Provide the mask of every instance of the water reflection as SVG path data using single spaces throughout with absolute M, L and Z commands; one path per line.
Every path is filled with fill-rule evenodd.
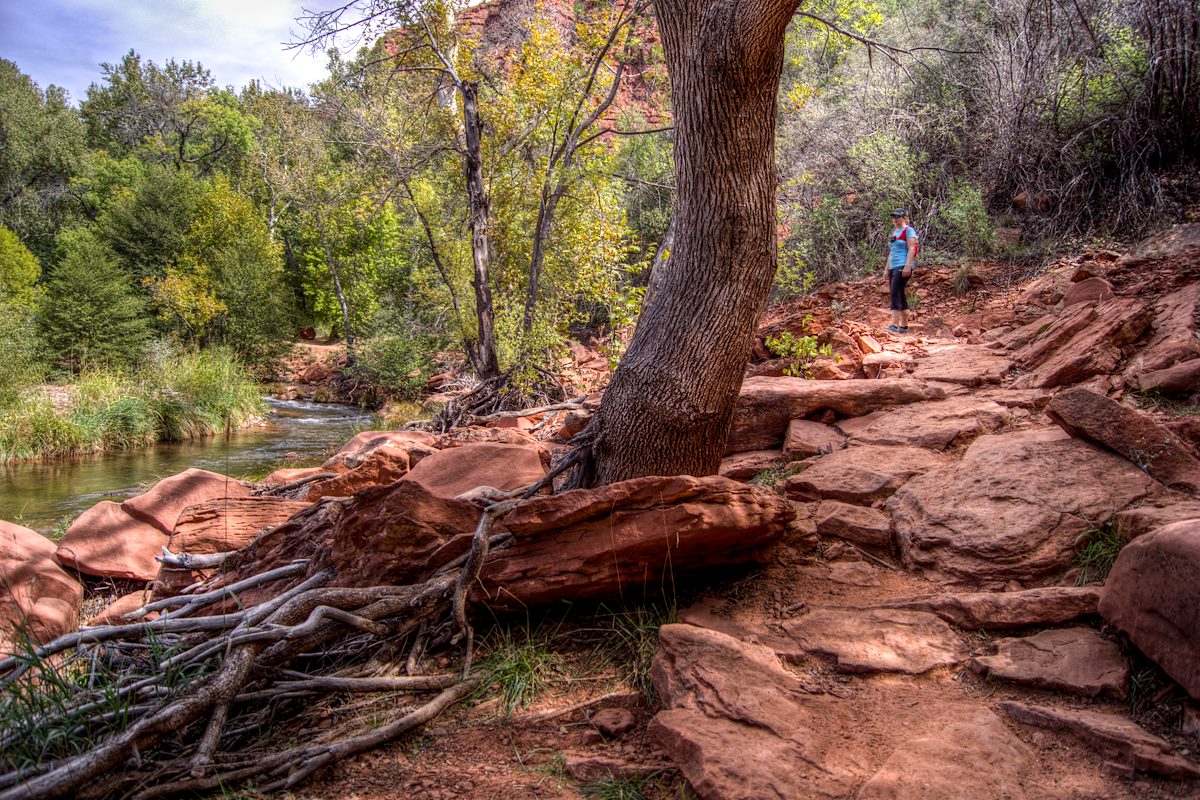
M 267 400 L 271 410 L 267 425 L 238 432 L 227 439 L 218 437 L 197 442 L 163 445 L 144 450 L 83 457 L 66 461 L 0 466 L 0 517 L 45 532 L 52 530 L 63 516 L 76 514 L 102 499 L 119 500 L 138 493 L 147 485 L 192 466 L 235 476 L 256 472 L 280 462 L 290 453 L 296 454 L 298 464 L 314 463 L 372 421 L 372 417 L 353 407 L 297 401 Z

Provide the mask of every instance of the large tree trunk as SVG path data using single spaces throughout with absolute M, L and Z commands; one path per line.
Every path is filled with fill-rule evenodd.
M 675 155 L 678 196 L 674 217 L 675 247 L 653 277 L 653 285 L 628 352 L 623 357 L 593 424 L 593 462 L 581 477 L 583 484 L 601 485 L 644 475 L 711 474 L 718 468 L 752 342 L 752 336 L 776 268 L 776 171 L 774 149 L 776 101 L 783 56 L 783 33 L 798 0 L 654 0 L 671 82 L 676 143 Z
M 475 82 L 461 82 L 460 87 L 463 105 L 466 181 L 469 200 L 469 224 L 472 235 L 472 250 L 474 269 L 473 282 L 478 333 L 474 365 L 479 378 L 486 380 L 500 375 L 495 342 L 494 312 L 490 285 L 489 266 L 488 219 L 490 201 L 485 189 L 482 168 L 482 127 L 477 106 L 477 88 Z

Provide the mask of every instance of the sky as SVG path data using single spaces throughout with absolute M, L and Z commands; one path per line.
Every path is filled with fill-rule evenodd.
M 218 86 L 232 86 L 238 90 L 254 78 L 276 87 L 283 85 L 305 87 L 325 76 L 325 55 L 284 48 L 300 30 L 295 20 L 303 8 L 332 8 L 332 0 L 0 0 L 0 57 L 14 62 L 44 90 L 50 83 L 66 88 L 75 104 L 85 98 L 89 84 L 101 81 L 100 63 L 116 63 L 131 49 L 161 66 L 167 59 L 198 61 L 210 71 Z

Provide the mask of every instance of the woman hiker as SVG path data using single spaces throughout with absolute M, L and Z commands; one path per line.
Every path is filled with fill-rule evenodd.
M 891 215 L 893 229 L 890 235 L 888 255 L 885 267 L 885 275 L 890 291 L 891 323 L 886 330 L 895 333 L 908 333 L 908 306 L 906 298 L 906 289 L 907 279 L 911 276 L 919 246 L 917 232 L 909 225 L 908 212 L 902 208 L 896 208 Z

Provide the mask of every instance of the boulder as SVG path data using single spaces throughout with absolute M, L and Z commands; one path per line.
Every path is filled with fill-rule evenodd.
M 1102 637 L 1092 628 L 1076 627 L 1056 630 L 1048 630 L 1026 637 L 1000 639 L 993 643 L 995 654 L 975 657 L 970 666 L 980 674 L 1031 687 L 1054 690 L 1094 698 L 1102 695 L 1119 699 L 1124 698 L 1130 670 L 1116 643 Z
M 913 379 L 950 383 L 973 387 L 988 384 L 998 384 L 1012 367 L 1011 362 L 1005 355 L 987 347 L 976 345 L 956 345 L 931 350 L 929 355 L 916 360 L 912 375 Z
M 71 524 L 58 547 L 56 555 L 59 562 L 72 569 L 94 576 L 151 582 L 157 576 L 159 565 L 155 558 L 170 538 L 159 528 L 130 515 L 122 505 L 108 501 L 101 501 L 85 511 Z
M 886 603 L 885 607 L 925 611 L 935 614 L 950 624 L 969 630 L 988 630 L 1059 624 L 1099 614 L 1100 587 L 1092 586 L 1075 587 L 1055 586 L 1005 592 L 985 592 L 932 595 L 896 598 Z
M 1183 758 L 1164 740 L 1147 732 L 1131 720 L 1115 714 L 1083 710 L 1073 710 L 1009 701 L 999 703 L 999 709 L 1017 722 L 1038 727 L 1070 732 L 1091 748 L 1134 770 L 1177 779 L 1200 779 L 1200 768 Z
M 798 678 L 783 668 L 773 651 L 760 645 L 743 643 L 721 632 L 672 623 L 659 629 L 660 650 L 653 663 L 650 675 L 664 708 L 650 721 L 649 733 L 675 763 L 696 793 L 707 800 L 761 800 L 765 798 L 831 798 L 851 796 L 861 776 L 861 765 L 844 747 L 841 733 L 830 734 L 825 727 L 830 710 L 840 702 L 828 695 L 804 695 Z
M 55 558 L 55 545 L 44 536 L 28 528 L 0 520 L 0 658 L 18 652 L 22 630 L 30 639 L 32 644 L 43 644 L 75 628 L 83 598 L 83 587 L 59 565 Z
M 331 378 L 334 374 L 334 369 L 330 366 L 321 362 L 313 362 L 305 367 L 299 377 L 299 382 L 307 384 L 315 384 L 324 382 Z
M 1200 521 L 1190 520 L 1169 525 L 1133 540 L 1121 550 L 1105 584 L 1100 604 L 1100 612 L 1108 621 L 1127 634 L 1135 646 L 1158 664 L 1194 698 L 1200 699 L 1200 580 Z
M 445 498 L 453 498 L 482 486 L 508 491 L 534 484 L 543 478 L 547 472 L 540 450 L 517 444 L 502 444 L 485 442 L 437 451 L 424 458 L 403 476 L 400 480 L 415 482 L 433 494 Z
M 297 513 L 309 507 L 310 503 L 269 496 L 248 497 L 207 501 L 187 508 L 181 514 L 167 545 L 170 552 L 200 555 L 232 552 L 247 546 L 264 530 L 281 524 Z M 159 596 L 171 596 L 195 582 L 210 575 L 213 570 L 194 570 L 164 565 L 160 567 L 157 578 L 158 586 L 156 590 Z
M 726 452 L 731 453 L 774 448 L 782 444 L 790 420 L 808 418 L 824 410 L 830 410 L 843 417 L 861 416 L 880 409 L 913 402 L 941 399 L 946 395 L 943 389 L 915 381 L 902 379 L 867 381 L 812 381 L 801 378 L 783 377 L 773 378 L 761 377 L 744 380 L 734 414 Z
M 354 468 L 341 472 L 334 477 L 311 483 L 303 496 L 310 502 L 324 497 L 347 497 L 364 488 L 389 485 L 399 480 L 424 458 L 439 452 L 423 444 L 410 441 L 387 442 L 374 448 Z
M 1020 433 L 979 437 L 958 463 L 930 470 L 906 483 L 887 504 L 904 566 L 943 579 L 993 582 L 1033 580 L 1065 569 L 1074 557 L 1076 538 L 1093 526 L 1103 526 L 1115 513 L 1154 491 L 1155 482 L 1128 462 L 1077 440 L 1043 441 Z
M 1178 394 L 1190 394 L 1200 391 L 1200 358 L 1193 358 L 1169 367 L 1141 373 L 1136 376 L 1138 387 L 1145 392 L 1156 392 L 1169 395 Z
M 868 334 L 864 334 L 855 337 L 855 341 L 861 353 L 866 354 L 877 353 L 882 352 L 882 346 L 875 337 Z
M 891 521 L 887 515 L 873 508 L 848 504 L 832 500 L 825 500 L 820 503 L 815 515 L 817 533 L 822 536 L 839 538 L 873 550 L 890 550 L 892 544 Z
M 899 609 L 882 609 L 818 608 L 783 624 L 784 631 L 799 651 L 834 657 L 838 671 L 852 673 L 897 672 L 908 674 L 920 674 L 939 667 L 953 666 L 968 658 L 969 652 L 961 640 L 945 622 L 933 614 Z
M 1135 379 L 1140 375 L 1167 369 L 1200 357 L 1200 340 L 1197 336 L 1197 327 L 1200 322 L 1200 282 L 1193 282 L 1180 289 L 1162 297 L 1155 303 L 1153 327 L 1149 342 L 1129 361 L 1125 375 Z
M 830 452 L 844 445 L 845 437 L 840 432 L 831 426 L 809 420 L 797 419 L 789 422 L 783 446 L 783 455 L 787 461 L 798 460 L 821 453 Z
M 789 498 L 803 500 L 818 500 L 829 499 L 862 505 L 888 497 L 907 481 L 915 476 L 948 463 L 948 457 L 923 448 L 862 445 L 848 448 L 816 458 L 814 463 L 801 473 L 787 479 L 784 485 L 785 492 Z
M 941 709 L 908 737 L 900 741 L 879 769 L 854 796 L 858 800 L 960 800 L 964 798 L 1002 798 L 1006 800 L 1023 800 L 1027 795 L 1022 778 L 1032 761 L 1030 751 L 990 709 L 965 704 Z
M 276 486 L 280 486 L 329 472 L 325 467 L 309 467 L 307 468 L 283 468 L 276 470 L 264 478 L 260 483 Z
M 371 453 L 385 445 L 394 445 L 402 449 L 411 444 L 423 446 L 427 448 L 435 447 L 436 437 L 424 431 L 362 431 L 354 436 L 333 455 L 321 465 L 325 470 L 340 472 L 355 468 L 362 464 Z
M 967 443 L 982 434 L 996 431 L 1008 421 L 1010 416 L 1007 408 L 993 401 L 968 397 L 955 397 L 944 400 L 925 403 L 915 403 L 859 419 L 869 424 L 859 423 L 852 428 L 851 438 L 856 442 L 875 445 L 901 445 L 940 450 Z
M 1124 539 L 1129 541 L 1159 528 L 1179 522 L 1194 520 L 1200 520 L 1200 500 L 1182 500 L 1171 496 L 1156 499 L 1144 505 L 1126 509 L 1118 513 L 1115 517 L 1114 522 Z
M 149 590 L 141 590 L 122 595 L 108 604 L 86 624 L 93 626 L 98 626 L 127 624 L 133 621 L 125 617 L 152 601 L 154 597 Z M 149 621 L 158 617 L 158 612 L 149 612 L 141 621 Z
M 674 476 L 637 478 L 596 488 L 534 498 L 499 518 L 496 527 L 512 532 L 515 541 L 507 549 L 495 552 L 483 570 L 478 598 L 494 608 L 522 608 L 567 597 L 574 599 L 617 597 L 646 592 L 657 594 L 686 573 L 716 566 L 751 563 L 762 560 L 765 549 L 783 536 L 794 515 L 790 502 L 769 490 L 719 477 Z
M 909 367 L 913 365 L 914 359 L 910 354 L 891 351 L 882 351 L 865 355 L 862 360 L 862 369 L 866 378 L 874 380 L 886 375 L 895 377 L 906 373 Z
M 623 708 L 604 708 L 598 710 L 589 717 L 590 724 L 599 732 L 607 738 L 616 738 L 622 736 L 636 728 L 636 719 L 630 710 Z
M 189 506 L 221 498 L 237 498 L 250 496 L 250 490 L 238 480 L 202 469 L 191 468 L 158 482 L 142 495 L 125 500 L 121 505 L 129 515 L 153 526 L 165 534 L 170 534 L 183 510 Z
M 1046 388 L 1074 384 L 1096 375 L 1115 373 L 1124 360 L 1124 348 L 1138 339 L 1151 323 L 1152 315 L 1146 304 L 1139 300 L 1127 298 L 1115 298 L 1099 303 L 1081 303 L 1067 307 L 1045 331 L 1015 354 L 1014 363 L 1028 371 L 1013 383 L 1018 388 Z
M 1112 284 L 1108 281 L 1101 277 L 1090 277 L 1071 284 L 1065 293 L 1061 301 L 1064 307 L 1084 302 L 1093 302 L 1111 299 L 1115 295 Z
M 762 451 L 749 451 L 728 456 L 722 460 L 718 473 L 722 476 L 736 480 L 748 480 L 752 478 L 766 470 L 780 467 L 786 463 L 782 452 L 778 450 L 766 450 Z
M 1129 460 L 1168 486 L 1192 492 L 1200 492 L 1200 462 L 1173 433 L 1144 414 L 1099 394 L 1083 388 L 1074 388 L 1060 393 L 1051 400 L 1046 412 L 1057 424 L 1072 435 L 1098 444 Z

